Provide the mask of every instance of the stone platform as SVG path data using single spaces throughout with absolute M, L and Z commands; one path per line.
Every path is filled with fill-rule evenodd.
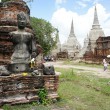
M 58 87 L 59 76 L 55 75 L 49 75 L 35 76 L 27 75 L 25 76 L 21 74 L 17 74 L 17 75 L 6 76 L 2 76 L 2 78 L 0 75 L 0 105 L 8 104 L 12 105 L 16 104 L 27 103 L 34 101 L 38 101 L 39 99 L 38 95 L 38 91 L 43 88 L 44 88 L 48 91 L 48 95 L 47 97 L 51 99 L 57 99 L 58 97 L 57 91 Z

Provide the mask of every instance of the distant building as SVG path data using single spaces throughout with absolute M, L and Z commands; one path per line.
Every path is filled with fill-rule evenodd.
M 106 57 L 106 59 L 109 54 L 110 56 L 110 36 L 106 36 L 108 37 L 99 37 L 96 41 L 96 47 L 94 51 L 94 55 L 95 59 L 99 60 L 97 61 L 102 61 L 102 59 Z M 110 59 L 109 58 L 109 60 L 110 60 Z
M 72 20 L 70 32 L 69 36 L 66 43 L 64 45 L 63 43 L 62 50 L 63 51 L 67 51 L 70 58 L 74 58 L 79 52 L 81 48 L 81 47 L 75 35 L 74 30 L 73 24 L 73 20 Z
M 91 49 L 91 43 L 90 38 L 89 40 L 86 51 L 85 52 L 83 56 L 83 57 L 85 60 L 86 61 L 93 61 L 94 55 L 92 50 Z
M 79 53 L 78 52 L 77 58 L 83 58 L 83 56 L 85 53 L 86 52 L 89 40 L 89 37 L 87 33 L 87 37 L 84 39 L 84 43 L 83 47 Z
M 105 35 L 102 29 L 101 27 L 100 29 L 100 26 L 98 18 L 96 6 L 95 5 L 94 18 L 92 28 L 89 33 L 89 36 L 88 34 L 86 39 L 85 37 L 84 45 L 82 49 L 78 55 L 78 57 L 82 58 L 86 51 L 87 51 L 87 48 L 89 41 L 90 38 L 91 49 L 93 52 L 94 54 L 94 49 L 96 46 L 96 40 L 101 36 L 103 36 L 104 38 Z
M 94 53 L 94 49 L 96 46 L 96 40 L 101 36 L 105 37 L 103 36 L 105 36 L 103 29 L 102 31 L 102 28 L 100 28 L 98 17 L 97 12 L 96 6 L 95 5 L 94 19 L 93 23 L 92 28 L 89 33 L 89 38 L 91 42 L 91 48 Z

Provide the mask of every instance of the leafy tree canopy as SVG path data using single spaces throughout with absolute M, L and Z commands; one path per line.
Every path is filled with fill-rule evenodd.
M 36 36 L 36 38 L 41 46 L 42 46 L 44 54 L 46 55 L 47 54 L 55 47 L 56 43 L 57 36 L 58 34 L 58 30 L 51 25 L 52 24 L 43 19 L 39 19 L 34 17 L 31 17 L 31 24 L 35 32 Z
M 3 2 L 11 1 L 13 0 L 0 0 Z
M 15 0 L 1 0 L 2 2 L 13 1 L 17 1 Z M 33 0 L 27 0 L 28 3 L 29 2 L 33 2 Z M 26 0 L 22 0 L 25 1 L 26 1 Z

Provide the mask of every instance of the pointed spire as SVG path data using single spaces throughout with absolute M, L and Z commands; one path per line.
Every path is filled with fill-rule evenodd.
M 60 44 L 59 34 L 57 37 L 57 44 Z
M 57 42 L 60 42 L 59 35 L 57 38 Z
M 88 32 L 87 34 L 87 38 L 89 38 Z
M 94 19 L 93 23 L 92 28 L 100 28 L 99 22 L 98 18 L 96 5 L 95 5 L 94 18 Z
M 74 32 L 74 28 L 73 24 L 73 20 L 72 18 L 71 26 L 70 35 L 68 36 L 72 37 L 74 35 L 75 37 Z
M 87 51 L 91 51 L 91 41 L 89 37 L 88 47 L 87 45 Z
M 71 33 L 74 33 L 73 21 L 73 20 L 72 18 L 71 29 Z
M 60 43 L 59 34 L 59 30 L 57 28 L 57 43 Z

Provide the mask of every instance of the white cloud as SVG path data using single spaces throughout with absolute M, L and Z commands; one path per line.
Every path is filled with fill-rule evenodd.
M 85 2 L 90 2 L 92 0 L 81 0 Z
M 59 9 L 61 4 L 64 3 L 66 3 L 67 0 L 55 0 L 56 2 L 56 8 Z
M 93 4 L 94 2 L 94 4 L 98 4 L 100 0 L 94 0 Z
M 80 0 L 83 2 L 93 2 L 93 4 L 99 3 L 101 0 Z
M 56 0 L 56 4 L 61 4 L 66 2 L 68 0 Z
M 83 41 L 84 39 L 87 35 L 92 27 L 93 20 L 94 14 L 94 7 L 92 7 L 88 9 L 87 13 L 83 14 L 84 15 L 79 15 L 75 12 L 68 10 L 64 9 L 66 8 L 62 8 L 58 9 L 55 13 L 54 11 L 51 21 L 52 25 L 59 29 L 59 36 L 62 44 L 63 43 L 67 40 L 67 39 L 69 35 L 71 26 L 71 22 L 73 18 L 74 28 L 75 34 L 78 40 L 81 44 L 82 45 L 83 45 Z M 110 13 L 107 13 L 105 8 L 100 4 L 97 4 L 97 10 L 98 14 L 99 22 L 106 35 L 110 35 L 110 19 L 107 18 L 110 18 Z
M 79 1 L 77 1 L 77 4 L 82 7 L 86 7 L 88 5 L 86 3 Z

